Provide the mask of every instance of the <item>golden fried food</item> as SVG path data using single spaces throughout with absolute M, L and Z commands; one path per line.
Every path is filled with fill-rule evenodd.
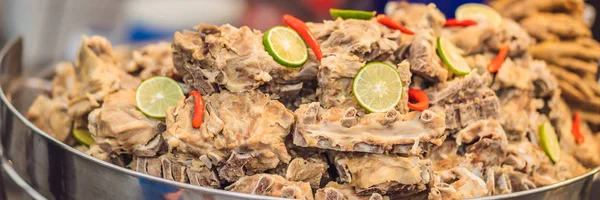
M 596 60 L 600 59 L 600 48 L 589 46 L 587 47 L 577 42 L 556 42 L 548 41 L 532 46 L 530 49 L 530 53 L 536 58 L 544 60 L 550 63 L 565 67 L 571 70 L 583 73 L 589 73 L 596 74 L 598 70 L 598 66 Z
M 569 15 L 560 13 L 553 14 L 549 13 L 538 13 L 540 14 L 535 14 L 523 19 L 520 23 L 527 31 L 530 35 L 534 37 L 540 41 L 558 41 L 562 38 L 568 38 L 589 37 L 591 36 L 591 32 L 588 28 L 584 23 L 584 22 Z
M 585 97 L 592 98 L 596 97 L 596 96 L 595 92 L 591 89 L 589 84 L 581 80 L 581 79 L 578 75 L 568 71 L 558 66 L 549 65 L 548 67 L 551 72 L 560 80 L 565 81 L 562 83 L 566 82 L 566 84 L 572 85 L 580 91 Z
M 511 18 L 518 21 L 524 18 L 540 12 L 558 12 L 565 13 L 578 18 L 582 18 L 583 13 L 584 9 L 584 0 L 497 0 L 490 2 L 490 5 L 503 14 L 503 16 Z

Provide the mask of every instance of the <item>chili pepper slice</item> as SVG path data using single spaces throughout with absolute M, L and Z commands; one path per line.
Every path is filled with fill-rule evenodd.
M 316 57 L 320 62 L 323 56 L 320 46 L 320 45 L 306 25 L 303 21 L 291 15 L 287 14 L 286 13 L 283 17 L 284 24 L 285 23 L 286 24 L 296 31 L 304 40 L 313 51 Z
M 414 35 L 414 32 L 405 27 L 401 24 L 395 21 L 391 18 L 383 14 L 378 14 L 377 17 L 376 16 L 378 22 L 392 29 L 398 30 L 405 34 Z
M 488 71 L 491 73 L 496 73 L 498 72 L 507 56 L 507 54 L 509 50 L 509 45 L 507 44 L 508 45 L 504 45 L 500 50 L 498 54 L 490 63 L 487 67 Z
M 572 133 L 575 138 L 575 140 L 576 144 L 580 144 L 584 142 L 584 136 L 581 134 L 580 129 L 580 120 L 579 113 L 577 112 L 574 113 L 572 128 Z
M 201 95 L 197 90 L 190 91 L 190 95 L 194 97 L 194 111 L 192 121 L 192 126 L 195 128 L 200 128 L 201 125 L 203 121 L 204 116 L 204 112 L 205 106 L 204 101 Z
M 444 27 L 463 27 L 475 25 L 477 24 L 477 22 L 473 20 L 463 20 L 451 19 L 446 20 Z
M 427 94 L 421 90 L 417 89 L 409 89 L 408 93 L 410 102 L 411 101 L 415 101 L 418 102 L 414 104 L 409 102 L 408 105 L 409 108 L 413 110 L 420 111 L 422 111 L 428 108 L 429 106 L 429 100 Z

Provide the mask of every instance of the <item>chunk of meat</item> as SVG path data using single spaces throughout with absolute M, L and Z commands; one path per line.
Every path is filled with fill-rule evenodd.
M 525 1 L 519 0 L 495 0 L 490 2 L 491 6 L 500 12 L 504 16 L 518 21 L 524 18 L 538 13 L 549 12 L 558 12 L 565 13 L 578 18 L 582 18 L 585 4 L 583 0 L 529 0 Z
M 147 144 L 156 134 L 155 128 L 159 121 L 148 117 L 138 110 L 135 101 L 135 91 L 131 90 L 121 90 L 107 96 L 105 101 L 101 107 L 91 112 L 88 116 L 88 128 L 92 136 L 96 141 L 96 143 L 106 143 L 110 144 L 111 152 L 115 152 L 119 154 L 131 154 L 135 146 Z
M 591 32 L 584 22 L 580 19 L 577 19 L 570 15 L 559 13 L 539 13 L 530 16 L 524 19 L 520 22 L 521 26 L 531 35 L 540 41 L 544 41 L 548 40 L 553 41 L 558 41 L 561 39 L 569 39 L 581 37 L 591 37 Z
M 227 181 L 234 181 L 246 174 L 256 174 L 275 167 L 280 163 L 288 163 L 291 159 L 283 142 L 290 131 L 295 118 L 292 112 L 288 110 L 278 101 L 270 100 L 269 96 L 256 91 L 237 93 L 222 91 L 208 96 L 203 97 L 205 101 L 205 115 L 203 123 L 199 129 L 192 127 L 192 117 L 194 108 L 193 97 L 183 99 L 174 107 L 167 109 L 167 116 L 166 120 L 167 130 L 164 135 L 165 139 L 171 148 L 197 156 L 207 155 L 215 165 L 219 165 L 219 175 Z
M 71 133 L 71 129 L 73 124 L 73 120 L 67 113 L 67 109 L 68 107 L 66 99 L 60 97 L 56 97 L 52 99 L 44 95 L 39 95 L 34 101 L 28 111 L 26 115 L 27 119 L 33 123 L 34 125 L 53 137 L 62 142 L 66 142 L 67 139 Z
M 83 35 L 83 40 L 79 47 L 75 68 L 77 80 L 80 89 L 77 90 L 77 95 L 73 98 L 69 99 L 68 113 L 76 120 L 84 120 L 89 112 L 95 108 L 100 107 L 100 102 L 102 102 L 107 95 L 120 89 L 135 89 L 140 82 L 139 79 L 131 76 L 117 66 L 116 59 L 109 41 L 102 37 L 98 36 L 87 37 Z
M 488 40 L 496 34 L 499 33 L 499 28 L 486 24 L 481 25 L 465 27 L 460 27 L 448 29 L 443 33 L 447 33 L 450 41 L 463 51 L 463 55 L 470 55 L 478 53 L 482 53 L 487 50 L 486 41 Z
M 417 27 L 417 24 L 422 17 L 426 14 L 429 8 L 426 4 L 416 3 L 409 3 L 405 1 L 399 1 L 395 2 L 387 2 L 385 9 L 385 13 L 396 21 L 408 28 L 413 28 Z
M 345 109 L 337 107 L 329 109 L 321 108 L 317 101 L 310 104 L 303 104 L 295 112 L 297 119 L 293 137 L 294 144 L 303 147 L 313 147 L 343 151 L 378 153 L 396 153 L 406 155 L 419 155 L 428 153 L 432 147 L 441 145 L 446 136 L 444 129 L 444 114 L 436 109 L 428 109 L 422 112 L 411 112 L 403 115 L 394 110 L 383 113 L 371 113 L 360 117 L 356 115 L 356 110 L 352 107 Z
M 288 164 L 287 169 L 285 174 L 285 178 L 290 181 L 305 182 L 309 182 L 312 188 L 316 189 L 320 187 L 321 181 L 324 176 L 328 176 L 327 171 L 329 167 L 328 163 L 321 159 L 311 157 L 306 159 L 299 157 L 294 159 Z
M 519 24 L 512 20 L 504 18 L 500 27 L 497 33 L 496 33 L 490 38 L 486 42 L 486 47 L 490 50 L 494 52 L 498 52 L 504 45 L 509 44 L 509 50 L 508 55 L 512 57 L 521 55 L 525 53 L 533 43 L 533 40 L 526 30 L 522 28 Z
M 514 169 L 521 171 L 525 173 L 530 173 L 544 164 L 551 164 L 549 159 L 541 148 L 541 147 L 532 143 L 527 141 L 511 143 L 505 147 L 507 149 L 508 155 L 502 164 L 513 166 Z
M 431 105 L 438 105 L 443 108 L 446 115 L 446 131 L 456 132 L 469 124 L 481 119 L 486 119 L 491 118 L 496 119 L 499 115 L 499 101 L 494 91 L 487 87 L 488 77 L 479 75 L 473 72 L 463 78 L 454 80 L 444 84 L 439 84 L 427 90 Z
M 77 83 L 77 78 L 74 65 L 69 62 L 62 62 L 57 64 L 55 68 L 55 74 L 52 80 L 52 91 L 51 93 L 53 98 L 63 97 L 67 100 L 74 97 L 78 92 L 80 85 L 78 81 Z
M 315 194 L 315 200 L 387 200 L 391 199 L 387 196 L 383 196 L 378 193 L 372 193 L 371 195 L 363 196 L 359 196 L 351 186 L 347 185 L 341 185 L 336 182 L 330 182 L 323 188 L 318 189 Z
M 319 43 L 323 53 L 326 57 L 333 54 L 342 55 L 353 55 L 358 57 L 360 62 L 383 61 L 387 60 L 398 48 L 398 41 L 400 34 L 398 31 L 394 31 L 377 22 L 375 18 L 368 20 L 361 20 L 353 19 L 343 20 L 339 18 L 335 20 L 327 20 L 322 23 L 307 23 L 307 25 L 312 32 Z
M 431 181 L 432 173 L 431 164 L 429 160 L 421 160 L 416 157 L 403 157 L 372 154 L 338 154 L 335 158 L 334 164 L 340 176 L 340 180 L 355 188 L 357 194 L 363 196 L 368 196 L 377 193 L 383 195 L 408 196 L 415 194 L 426 190 Z M 389 176 L 389 174 L 394 174 L 394 176 Z
M 321 103 L 325 108 L 329 108 L 337 106 L 345 107 L 358 105 L 355 98 L 352 94 L 352 84 L 355 76 L 359 69 L 364 66 L 365 62 L 360 62 L 359 57 L 342 54 L 334 54 L 336 55 L 324 57 L 321 64 L 319 67 L 318 80 L 319 86 L 317 89 L 317 94 Z
M 545 163 L 543 164 L 533 171 L 531 178 L 537 187 L 545 186 L 560 182 L 580 175 L 586 172 L 586 168 L 581 165 L 575 158 L 565 152 L 561 152 L 561 158 L 558 162 L 554 164 L 550 163 Z
M 198 31 L 190 31 L 176 32 L 173 41 L 173 63 L 178 72 L 183 76 L 184 82 L 191 85 L 200 91 L 204 95 L 211 94 L 219 87 L 223 87 L 233 92 L 241 92 L 255 89 L 259 86 L 272 80 L 273 76 L 269 74 L 282 67 L 265 51 L 262 42 L 262 33 L 256 30 L 252 30 L 248 27 L 237 28 L 227 24 L 220 27 L 202 24 L 194 28 Z
M 143 80 L 150 78 L 154 76 L 166 76 L 174 78 L 178 78 L 179 74 L 175 70 L 173 64 L 173 60 L 171 54 L 171 44 L 167 42 L 158 42 L 160 43 L 146 45 L 139 50 L 134 50 L 132 53 L 132 57 L 130 61 L 126 64 L 125 70 L 130 73 L 138 74 L 138 77 Z
M 448 69 L 442 65 L 441 61 L 436 52 L 436 40 L 441 34 L 441 30 L 445 22 L 445 18 L 439 10 L 430 6 L 429 10 L 426 13 L 420 20 L 415 33 L 414 38 L 409 50 L 409 55 L 408 59 L 411 65 L 411 72 L 414 74 L 433 82 L 445 82 L 448 77 Z
M 277 197 L 298 199 L 313 200 L 313 195 L 309 183 L 305 182 L 299 182 L 287 181 L 282 177 L 277 175 L 265 174 L 258 174 L 256 175 L 243 177 L 231 185 L 227 186 L 225 189 L 230 191 L 237 192 Z
M 499 165 L 505 159 L 507 151 L 506 147 L 508 143 L 507 137 L 499 122 L 495 120 L 481 120 L 468 125 L 456 134 L 456 141 L 459 145 L 464 142 L 464 143 L 471 144 L 466 146 L 466 156 L 471 156 L 476 160 L 482 162 L 484 166 L 492 166 Z

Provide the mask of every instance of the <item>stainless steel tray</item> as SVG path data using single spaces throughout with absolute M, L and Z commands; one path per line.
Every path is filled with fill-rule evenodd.
M 28 191 L 33 198 L 42 199 L 162 199 L 165 193 L 180 191 L 182 195 L 181 199 L 277 199 L 269 197 L 237 193 L 214 189 L 206 188 L 165 180 L 136 172 L 104 162 L 84 154 L 58 141 L 31 124 L 23 115 L 39 91 L 26 86 L 26 80 L 30 80 L 31 75 L 23 74 L 22 59 L 23 47 L 21 38 L 16 38 L 8 43 L 0 53 L 0 84 L 1 88 L 0 97 L 0 159 L 3 168 L 15 182 Z M 503 195 L 487 197 L 481 199 L 555 199 L 588 200 L 591 185 L 600 168 L 595 168 L 585 174 L 557 184 L 531 190 Z M 0 195 L 0 199 L 7 198 Z

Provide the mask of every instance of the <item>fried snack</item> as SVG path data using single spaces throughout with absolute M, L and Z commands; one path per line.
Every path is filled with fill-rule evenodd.
M 588 98 L 596 98 L 596 93 L 592 90 L 590 85 L 596 85 L 594 84 L 589 84 L 581 79 L 578 75 L 568 71 L 563 68 L 559 67 L 560 66 L 549 65 L 548 67 L 551 72 L 556 76 L 558 80 L 562 81 L 562 83 L 566 83 L 570 85 L 572 85 L 580 91 L 583 95 L 584 96 Z
M 569 15 L 574 16 L 582 19 L 583 15 L 584 7 L 584 0 L 495 0 L 489 3 L 491 6 L 503 14 L 503 16 L 508 17 L 517 21 L 529 16 L 533 15 L 537 13 L 546 12 L 558 12 L 565 13 Z
M 600 59 L 600 47 L 595 46 L 595 44 L 583 44 L 584 39 L 579 41 L 557 42 L 548 41 L 535 45 L 530 48 L 530 53 L 536 58 L 544 60 L 552 64 L 562 66 L 570 70 L 583 74 L 587 73 L 596 74 L 598 70 L 598 66 L 596 60 Z
M 527 31 L 530 35 L 534 37 L 540 41 L 558 41 L 561 39 L 566 39 L 582 37 L 591 37 L 591 32 L 583 21 L 579 20 L 572 16 L 566 14 L 558 13 L 538 13 L 523 19 L 520 23 Z
M 597 110 L 595 111 L 590 111 L 578 110 L 580 117 L 581 120 L 586 122 L 592 125 L 596 126 L 600 126 L 600 114 Z

